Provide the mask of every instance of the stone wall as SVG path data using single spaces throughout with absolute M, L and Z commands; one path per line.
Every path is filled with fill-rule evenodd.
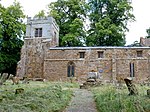
M 51 40 L 45 38 L 41 38 L 42 37 L 38 38 L 25 38 L 24 40 L 24 44 L 21 51 L 21 59 L 18 64 L 17 71 L 17 76 L 22 77 L 26 77 L 26 76 L 31 78 L 35 77 L 33 78 L 43 78 L 43 70 L 44 58 L 47 51 L 50 46 L 53 46 L 53 43 L 51 43 Z
M 17 75 L 22 77 L 25 76 L 35 78 L 44 78 L 53 81 L 65 81 L 69 80 L 68 73 L 68 64 L 69 62 L 73 62 L 75 66 L 74 76 L 75 76 L 78 81 L 82 81 L 87 79 L 87 74 L 93 70 L 99 73 L 100 78 L 107 81 L 111 82 L 122 79 L 128 77 L 130 77 L 130 63 L 134 63 L 134 76 L 136 76 L 132 78 L 138 82 L 141 82 L 147 79 L 147 78 L 150 74 L 150 48 L 148 47 L 131 48 L 125 47 L 72 47 L 69 48 L 65 47 L 50 47 L 54 45 L 53 44 L 51 40 L 47 40 L 43 38 L 35 38 L 29 39 L 25 39 L 25 43 L 22 49 L 21 61 L 19 63 L 18 68 Z M 137 57 L 137 51 L 142 51 L 142 57 Z M 98 52 L 103 52 L 103 58 L 98 58 Z M 84 58 L 80 58 L 80 52 L 85 52 L 85 56 Z
M 101 47 L 95 47 L 97 48 L 91 47 L 87 47 L 69 48 L 65 48 L 57 47 L 55 48 L 51 48 L 47 53 L 46 51 L 46 56 L 44 62 L 44 77 L 50 80 L 67 80 L 67 67 L 69 62 L 73 62 L 75 65 L 75 77 L 79 80 L 85 79 L 87 77 L 87 73 L 93 70 L 98 72 L 101 71 L 100 75 L 103 80 L 114 81 L 119 77 L 123 78 L 130 77 L 130 63 L 134 63 L 134 75 L 135 75 L 134 79 L 138 81 L 140 81 L 144 80 L 148 77 L 150 73 L 149 69 L 149 58 L 150 48 L 139 47 L 139 48 L 115 47 L 110 48 L 108 47 L 105 48 Z M 104 54 L 104 58 L 98 58 L 98 52 L 103 50 Z M 142 51 L 142 57 L 137 57 L 137 51 Z M 85 58 L 80 58 L 80 52 L 85 52 Z

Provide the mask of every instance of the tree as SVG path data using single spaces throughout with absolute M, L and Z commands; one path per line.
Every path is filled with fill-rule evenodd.
M 25 31 L 25 24 L 23 24 L 23 19 L 25 16 L 21 8 L 22 8 L 19 3 L 15 1 L 12 5 L 6 8 L 0 4 L 0 73 L 4 73 L 5 72 L 10 74 L 14 74 L 15 75 L 17 64 L 17 63 L 20 59 L 20 50 L 22 46 L 23 42 L 21 39 Z
M 127 25 L 128 21 L 132 21 L 134 20 L 134 16 L 135 15 L 131 14 L 132 8 L 128 0 L 89 0 L 89 4 L 90 8 L 89 12 L 90 28 L 88 32 L 88 35 L 86 40 L 86 44 L 89 46 L 121 46 L 125 45 L 125 32 L 128 31 Z
M 140 47 L 141 46 L 139 42 L 138 41 L 134 41 L 133 44 L 127 45 L 129 47 Z
M 44 10 L 39 11 L 41 12 L 37 12 L 39 13 L 35 15 L 35 17 L 42 18 L 42 17 L 46 17 Z
M 60 28 L 59 46 L 82 46 L 84 45 L 85 37 L 86 36 L 84 24 L 86 16 L 86 9 L 87 5 L 85 1 L 86 0 L 58 0 L 57 2 L 53 2 L 49 5 L 50 15 L 54 17 Z
M 147 37 L 146 35 L 146 38 L 150 38 L 150 28 L 149 28 L 147 29 L 146 30 L 146 31 L 148 35 Z

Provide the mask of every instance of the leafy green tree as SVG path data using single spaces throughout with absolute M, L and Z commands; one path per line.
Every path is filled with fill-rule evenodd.
M 35 15 L 35 17 L 42 18 L 42 17 L 46 17 L 45 12 L 44 10 L 39 11 L 41 12 L 37 12 L 39 13 Z
M 20 50 L 23 43 L 23 41 L 19 38 L 21 38 L 25 31 L 25 24 L 23 24 L 23 18 L 26 16 L 23 13 L 22 8 L 19 3 L 15 1 L 12 5 L 6 8 L 0 4 L 0 73 L 4 73 L 5 72 L 10 74 L 15 74 L 16 70 L 17 63 L 20 59 Z
M 140 47 L 141 46 L 139 42 L 137 41 L 135 41 L 131 44 L 126 46 L 131 47 Z
M 130 12 L 132 11 L 132 7 L 128 1 L 129 0 L 89 0 L 89 4 L 90 8 L 89 12 L 90 28 L 88 32 L 88 35 L 86 39 L 86 44 L 89 46 L 121 46 L 125 45 L 125 32 L 128 31 L 127 25 L 128 21 L 133 21 L 134 19 L 134 15 Z
M 87 7 L 88 7 L 85 1 L 86 0 L 58 0 L 57 2 L 53 2 L 50 4 L 49 5 L 50 15 L 54 17 L 60 28 L 60 35 L 59 40 L 60 40 L 59 44 L 61 44 L 58 46 L 83 46 L 85 41 L 85 35 L 86 37 L 84 22 L 85 22 Z
M 146 35 L 146 38 L 150 38 L 150 28 L 149 28 L 147 29 L 146 30 L 146 31 L 148 35 L 147 37 Z

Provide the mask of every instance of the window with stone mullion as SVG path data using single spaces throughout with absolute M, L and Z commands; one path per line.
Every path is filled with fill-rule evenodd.
M 42 37 L 42 28 L 36 28 L 35 31 L 35 37 Z

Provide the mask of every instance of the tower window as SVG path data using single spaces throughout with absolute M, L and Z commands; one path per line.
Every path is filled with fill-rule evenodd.
M 35 31 L 35 37 L 42 37 L 42 28 L 36 28 Z
M 85 52 L 79 52 L 80 54 L 80 58 L 84 58 L 85 56 Z

